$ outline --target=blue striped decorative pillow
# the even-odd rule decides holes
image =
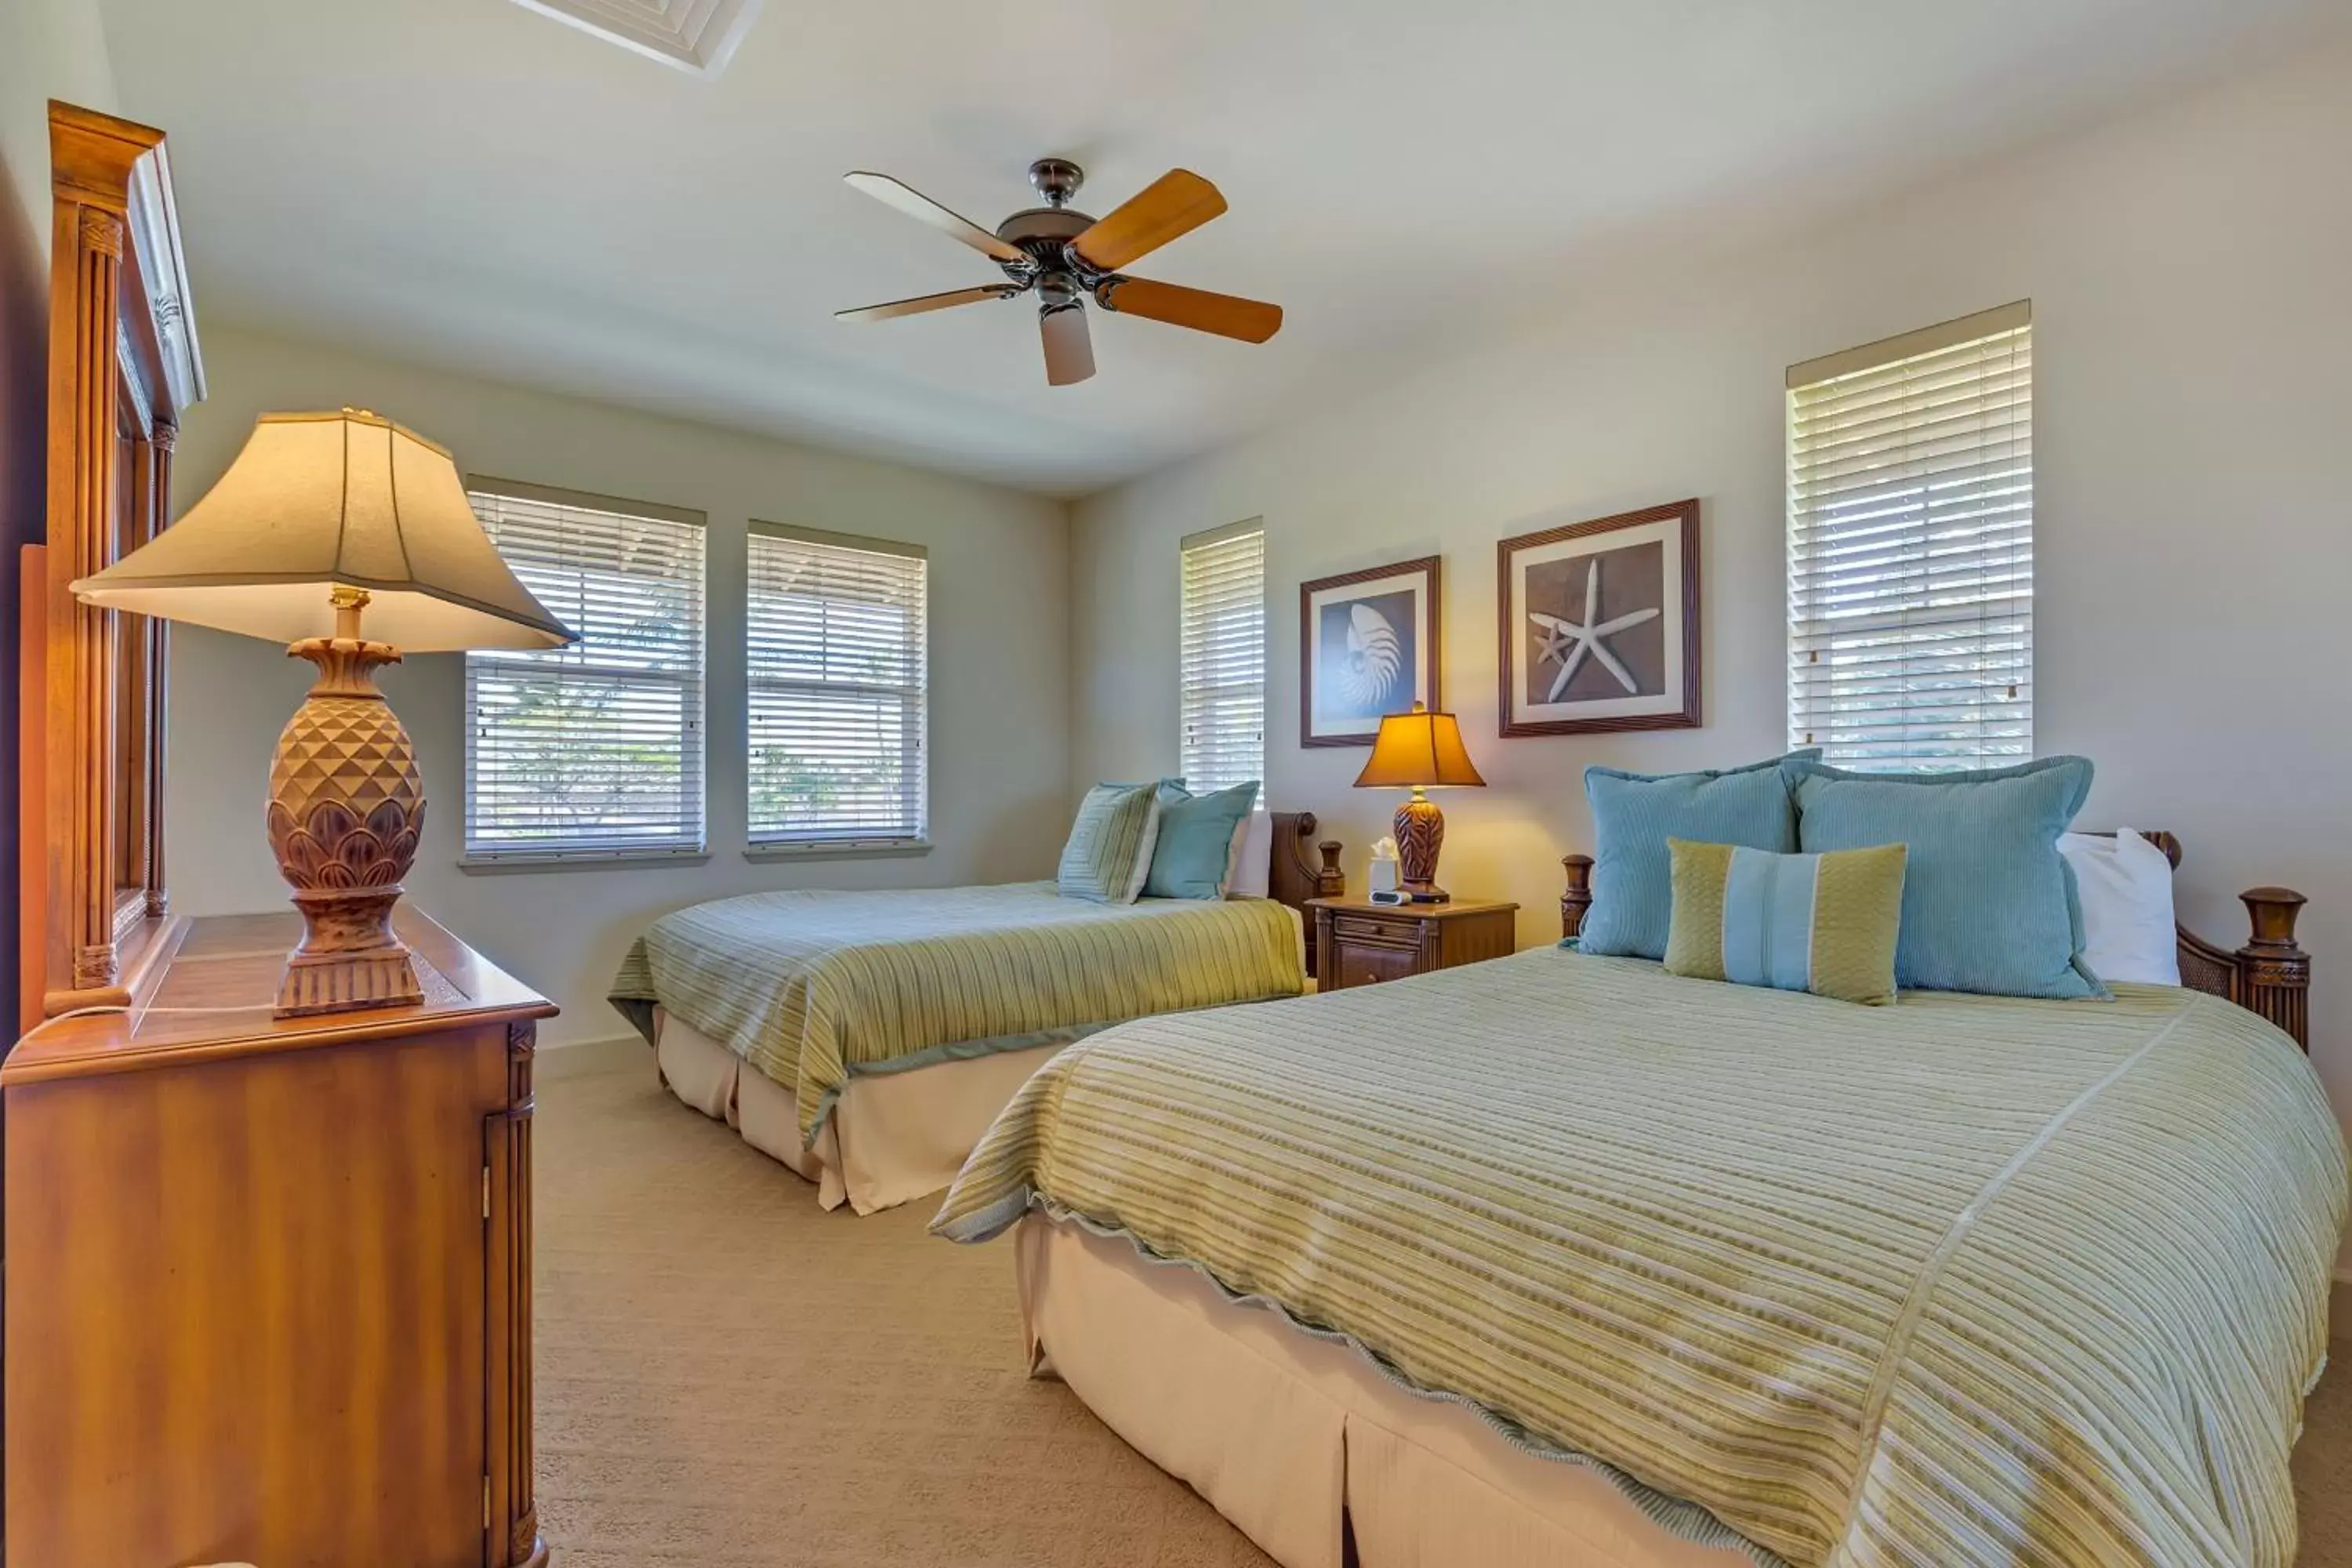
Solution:
[[[1895,964],[1906,850],[1900,845],[1811,854],[1778,854],[1746,847],[1670,839],[1674,881],[1673,928],[1664,966],[1672,974],[1812,994],[1876,1006],[1895,1001]]]
[[[1813,853],[1902,842],[1908,849],[1895,978],[1904,988],[2052,998],[2106,997],[2107,990],[2084,960],[2084,935],[2075,879],[2056,844],[2088,795],[2095,770],[2087,758],[2058,755],[2013,767],[1926,774],[1860,773],[1810,762],[1792,763],[1801,849]]]

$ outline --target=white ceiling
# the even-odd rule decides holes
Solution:
[[[715,80],[669,68],[506,0],[103,0],[122,109],[170,132],[198,305],[207,317],[346,343],[430,363],[1075,495],[1208,447],[1496,307],[1499,295],[1716,210],[1796,214],[1885,188],[2286,44],[2339,0],[1199,0],[1149,7],[1116,0],[771,0]],[[1087,166],[1079,208],[1099,214],[1173,164],[1214,180],[1232,211],[1134,268],[1138,274],[1279,301],[1288,320],[1272,343],[1255,348],[1139,320],[1094,319],[1098,377],[1069,389],[1045,385],[1033,310],[995,303],[875,324],[836,323],[833,310],[995,279],[988,261],[842,185],[846,169],[887,171],[988,226],[1031,202],[1025,165],[1050,152]]]

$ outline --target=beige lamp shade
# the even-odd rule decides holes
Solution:
[[[447,450],[377,415],[347,408],[339,412],[264,414],[231,468],[175,524],[103,571],[70,584],[77,596],[92,604],[289,643],[337,631],[330,592],[338,585],[367,593],[366,636],[410,652],[559,647],[576,639],[513,577],[472,510],[456,465]]]
[[[1371,755],[1355,783],[1358,787],[1484,786],[1486,782],[1469,759],[1454,714],[1428,711],[1418,702],[1409,713],[1383,716]]]

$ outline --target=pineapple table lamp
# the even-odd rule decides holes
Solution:
[[[1444,903],[1451,897],[1435,885],[1435,871],[1444,836],[1444,815],[1423,791],[1433,786],[1483,786],[1486,783],[1470,760],[1454,713],[1431,712],[1416,701],[1409,713],[1384,715],[1375,739],[1372,753],[1355,783],[1357,787],[1411,787],[1412,797],[1397,809],[1393,820],[1402,888],[1412,903]]]
[[[337,412],[264,414],[230,469],[173,527],[71,589],[83,602],[278,641],[319,668],[319,679],[280,736],[268,777],[268,837],[306,928],[287,963],[276,1010],[282,1016],[420,1002],[423,993],[409,952],[390,924],[422,832],[425,799],[408,734],[375,684],[373,669],[409,652],[554,647],[576,640],[512,575],[474,514],[449,452],[373,413],[348,408]]]

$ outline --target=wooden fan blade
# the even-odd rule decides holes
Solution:
[[[1096,270],[1112,271],[1158,248],[1227,211],[1225,200],[1212,184],[1188,170],[1174,169],[1097,221],[1070,242],[1070,249]]]
[[[1140,279],[1113,278],[1098,283],[1095,298],[1103,308],[1255,343],[1264,343],[1279,331],[1283,321],[1283,310],[1277,305]]]
[[[885,320],[991,300],[1009,298],[1024,291],[1017,286],[1009,283],[984,286],[907,299],[835,312],[837,320]]]
[[[845,175],[845,183],[1003,263],[1023,260],[1024,252],[890,176],[866,172],[853,172]]]
[[[1090,378],[1096,371],[1083,305],[1076,300],[1061,305],[1048,305],[1041,308],[1041,331],[1049,384],[1056,386],[1072,384]]]

